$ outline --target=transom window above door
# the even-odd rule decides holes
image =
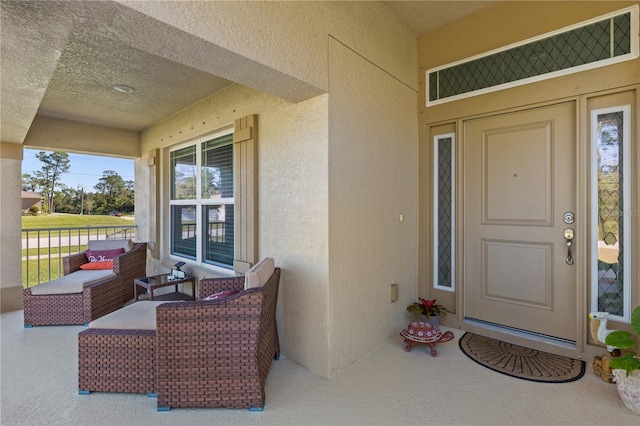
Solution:
[[[569,74],[575,73],[638,58],[638,5],[634,6],[519,42],[452,63],[426,70],[426,105],[430,106]]]

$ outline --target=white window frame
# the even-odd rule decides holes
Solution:
[[[590,253],[591,291],[591,311],[598,311],[598,198],[598,175],[597,116],[618,112],[623,112],[623,137],[622,150],[623,160],[622,164],[624,172],[629,178],[625,179],[622,190],[623,198],[623,209],[622,220],[624,232],[622,239],[624,249],[623,254],[623,316],[610,315],[608,320],[619,321],[629,323],[631,316],[631,289],[632,285],[631,278],[631,209],[631,190],[632,182],[630,178],[632,175],[630,167],[631,121],[631,104],[592,110],[591,113],[591,133],[590,137],[591,145],[591,179],[590,183],[591,215],[590,232],[591,230]]]
[[[455,238],[456,231],[455,224],[455,216],[456,208],[455,197],[456,175],[456,142],[455,133],[448,133],[434,136],[433,141],[433,289],[455,292],[456,273],[455,252],[456,251]],[[451,145],[451,233],[450,237],[451,241],[451,286],[448,287],[439,285],[439,220],[438,222],[440,205],[438,201],[439,189],[439,160],[438,149],[440,142],[445,139],[451,139]]]
[[[234,183],[234,197],[230,198],[208,199],[202,199],[202,144],[211,140],[234,133],[233,125],[174,146],[169,149],[169,158],[171,158],[171,153],[184,148],[195,145],[196,147],[196,198],[187,200],[174,200],[169,196],[170,213],[173,205],[195,205],[196,211],[196,226],[198,238],[196,238],[196,258],[195,260],[172,253],[173,223],[173,218],[171,212],[169,215],[169,258],[174,261],[183,261],[188,264],[200,267],[217,268],[222,271],[226,271],[233,270],[233,263],[227,266],[223,266],[210,263],[204,261],[202,236],[203,206],[208,205],[231,204],[235,205],[235,181]],[[235,180],[235,168],[236,164],[234,160],[234,171],[233,175]],[[170,181],[168,185],[173,186],[175,182]],[[234,248],[236,243],[234,234]],[[171,169],[169,173],[171,176]]]

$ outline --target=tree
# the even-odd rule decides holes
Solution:
[[[54,201],[54,211],[62,213],[76,213],[78,207],[75,198],[75,190],[63,184],[59,184],[59,190],[54,191],[55,196]]]
[[[49,154],[41,150],[36,156],[37,159],[44,163],[40,171],[36,171],[34,175],[27,173],[23,174],[23,188],[27,188],[33,191],[39,188],[47,201],[45,205],[48,213],[52,213],[55,211],[54,202],[56,187],[60,185],[61,176],[69,170],[70,166],[70,161],[67,153],[56,151]]]
[[[35,192],[38,190],[39,186],[39,180],[34,176],[29,173],[25,173],[23,174],[22,175],[22,190],[24,191],[31,192]]]
[[[107,214],[111,211],[116,210],[124,212],[132,212],[134,209],[134,185],[132,181],[124,181],[122,177],[116,172],[111,170],[103,171],[103,176],[94,187],[99,192],[94,196],[95,209],[96,213],[100,213]]]

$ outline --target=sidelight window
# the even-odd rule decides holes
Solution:
[[[628,321],[630,317],[631,288],[630,271],[631,230],[630,221],[631,217],[630,140],[630,105],[596,110],[591,112],[591,201],[591,235],[598,238],[592,238],[591,255],[592,299],[592,310],[597,311],[608,312],[616,319]]]
[[[433,182],[434,202],[434,223],[433,227],[434,235],[434,272],[433,276],[434,288],[449,291],[455,291],[455,246],[454,242],[455,228],[455,133],[434,136],[433,166],[434,172]]]

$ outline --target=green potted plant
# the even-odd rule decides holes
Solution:
[[[422,298],[418,298],[419,301],[413,303],[407,307],[407,311],[412,312],[418,315],[426,315],[426,322],[430,322],[437,327],[438,323],[438,319],[440,316],[445,317],[447,313],[451,312],[442,305],[436,303],[437,299],[431,300],[424,299]],[[437,317],[433,320],[429,320],[433,317]]]
[[[621,398],[626,406],[636,414],[640,415],[640,359],[637,355],[636,348],[638,343],[637,338],[627,331],[617,330],[607,334],[605,341],[606,345],[613,346],[628,352],[623,355],[613,358],[610,364],[617,382],[617,388]],[[636,335],[640,335],[640,305],[633,310],[631,317],[631,327],[635,331]]]

